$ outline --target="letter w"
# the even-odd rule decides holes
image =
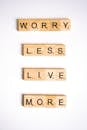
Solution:
[[[23,28],[27,29],[27,21],[26,23],[22,22],[24,23],[20,23],[20,27]]]

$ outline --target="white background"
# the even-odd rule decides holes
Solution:
[[[42,0],[19,0],[21,1],[16,0],[12,1],[13,0],[0,0],[0,130],[78,130],[87,130],[87,4],[86,0]],[[61,17],[66,17],[70,18],[72,23],[72,27],[71,31],[67,32],[18,32],[16,29],[16,19],[21,18],[59,18]],[[25,93],[29,93],[57,94],[63,94],[67,95],[67,104],[66,108],[58,109],[60,108],[53,109],[39,108],[24,108],[21,104],[21,96]],[[67,80],[62,82],[61,81],[57,82],[37,81],[23,81],[21,78],[22,73],[21,71],[23,67],[62,67],[66,68],[67,72]],[[26,43],[64,43],[66,46],[66,56],[64,57],[23,57],[21,54],[21,44],[25,42]]]

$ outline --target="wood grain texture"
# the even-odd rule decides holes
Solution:
[[[63,44],[23,44],[22,47],[22,55],[25,56],[65,56],[65,45]]]
[[[23,70],[21,71],[23,71],[22,75],[24,80],[52,80],[52,81],[56,80],[60,80],[61,81],[66,79],[66,70],[63,68],[23,68]]]
[[[61,18],[59,19],[17,19],[17,30],[20,31],[65,31],[70,30],[71,26],[71,20],[67,18]]]
[[[26,94],[22,95],[23,106],[26,107],[30,107],[30,108],[34,107],[43,108],[41,107],[50,108],[55,108],[60,107],[61,108],[66,106],[66,96],[64,95],[54,95],[44,94],[46,95],[42,94]]]

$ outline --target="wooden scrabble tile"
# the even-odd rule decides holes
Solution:
[[[24,68],[23,70],[23,74],[22,75],[24,80],[53,80],[51,81],[56,80],[61,80],[59,81],[67,79],[66,78],[66,72],[64,68]]]
[[[22,96],[23,106],[26,107],[31,107],[29,108],[33,107],[37,107],[42,108],[40,107],[52,108],[61,107],[65,107],[66,105],[66,96],[64,95],[50,95],[46,94],[46,95],[41,94],[43,95],[39,94],[25,94]]]
[[[23,44],[22,47],[22,54],[25,56],[64,56],[65,54],[65,45],[63,44]]]
[[[66,18],[61,18],[59,19],[18,19],[17,22],[17,30],[20,31],[65,31],[70,30],[71,26],[71,22],[70,19]]]

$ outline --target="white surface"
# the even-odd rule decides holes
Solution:
[[[0,67],[0,130],[78,130],[87,130],[87,71],[87,4],[86,0],[71,0],[73,1],[65,0],[51,0],[47,1],[47,0],[42,1],[38,0],[37,1],[33,0],[19,0],[21,1],[15,0],[14,1],[8,0],[0,0],[0,60],[1,58]],[[16,19],[19,18],[29,18],[29,17],[33,18],[37,18],[41,17],[42,18],[67,17],[71,18],[72,22],[72,28],[70,32],[18,32],[16,29]],[[32,109],[24,108],[21,104],[21,95],[24,93],[42,93],[63,94],[67,94],[67,107],[63,109],[47,109],[43,108],[39,109]],[[21,67],[65,67],[67,70],[67,80],[63,82],[46,82],[48,81],[40,82],[39,81],[35,82],[23,81],[21,78]],[[32,43],[46,43],[44,42],[53,43],[65,43],[67,52],[67,55],[64,57],[25,57],[21,56],[21,42]]]

